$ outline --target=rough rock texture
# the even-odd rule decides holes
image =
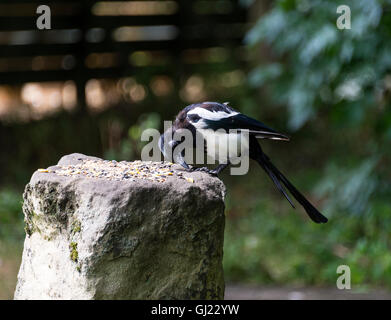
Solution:
[[[84,159],[98,159],[78,154],[72,154],[61,159],[58,166],[50,167],[48,172],[35,172],[25,190],[23,207],[26,224],[26,236],[22,261],[14,299],[222,299],[224,294],[224,284],[222,264],[224,223],[224,186],[220,180],[202,172],[184,173],[188,180],[172,176],[162,183],[138,179],[131,181],[111,181],[105,178],[88,178],[81,175],[63,176],[52,173],[61,165],[78,164]],[[175,170],[181,171],[180,166],[174,165]]]

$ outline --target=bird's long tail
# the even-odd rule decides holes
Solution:
[[[329,220],[319,212],[288,180],[271,162],[267,155],[262,152],[258,154],[257,158],[255,160],[258,162],[268,175],[276,186],[278,190],[282,193],[294,208],[294,206],[292,202],[281,183],[285,185],[285,186],[293,196],[303,207],[309,216],[314,222],[319,223],[325,223]]]

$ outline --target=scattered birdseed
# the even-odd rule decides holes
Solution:
[[[178,177],[194,184],[194,180],[195,179],[183,176],[183,172],[176,171],[173,167],[174,164],[170,162],[163,162],[141,161],[139,160],[131,162],[123,161],[119,162],[115,161],[83,159],[80,163],[73,165],[68,165],[60,166],[53,170],[45,169],[38,169],[38,172],[43,173],[53,173],[62,176],[83,176],[89,178],[95,178],[119,181],[135,181],[138,179],[148,180],[162,183],[166,181],[168,177]]]

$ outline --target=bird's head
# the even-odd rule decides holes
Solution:
[[[184,158],[183,151],[181,152],[177,150],[175,150],[176,148],[181,142],[174,139],[174,135],[173,130],[174,129],[170,128],[167,130],[160,136],[158,144],[159,148],[163,155],[165,159],[166,159],[171,162],[174,162],[181,165],[182,166],[186,169],[189,169],[189,167],[185,161]]]

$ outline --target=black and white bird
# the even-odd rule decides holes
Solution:
[[[206,167],[197,168],[191,167],[186,163],[183,152],[177,152],[173,159],[173,161],[181,165],[188,171],[204,171],[212,174],[217,175],[233,161],[238,155],[238,150],[234,148],[241,148],[241,143],[245,143],[249,157],[259,163],[273,182],[277,188],[285,197],[294,208],[293,202],[288,195],[285,189],[286,188],[303,207],[311,219],[317,223],[324,223],[329,220],[319,212],[288,180],[271,162],[269,158],[263,151],[257,139],[268,139],[289,141],[289,137],[274,130],[268,127],[264,124],[243,114],[232,108],[226,103],[206,102],[189,105],[179,112],[171,128],[161,135],[159,141],[159,147],[164,157],[172,159],[175,149],[184,141],[175,137],[175,133],[187,130],[191,133],[193,141],[193,147],[199,146],[196,143],[196,136],[201,137],[204,141],[204,145],[207,156],[213,160],[217,160],[219,164],[215,169],[211,170]],[[248,141],[242,141],[243,137],[247,136]],[[247,135],[239,135],[243,131],[247,132]]]

